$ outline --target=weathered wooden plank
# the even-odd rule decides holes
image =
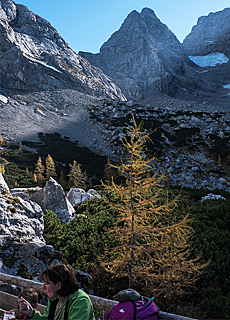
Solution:
[[[158,316],[157,318],[161,320],[197,320],[199,319],[195,319],[191,318],[178,315],[164,312],[163,311],[159,311]]]
[[[14,276],[1,273],[0,274],[0,281],[6,282],[11,284],[14,285],[22,287],[27,287],[34,288],[35,290],[43,292],[42,287],[42,283],[33,281],[31,280],[21,278]],[[111,300],[91,295],[89,295],[90,298],[95,309],[104,310],[108,311],[107,310],[111,309],[114,304],[118,302]]]
[[[33,288],[38,291],[43,292],[42,287],[42,283],[33,281],[31,280],[21,278],[14,276],[1,273],[0,274],[0,281],[1,281],[15,285],[22,287],[28,287]],[[92,302],[94,309],[109,311],[117,301],[107,299],[96,296],[90,295],[89,296]],[[197,320],[191,318],[164,312],[160,311],[159,310],[158,319],[163,320]],[[1,302],[1,298],[0,301],[0,308],[4,308]]]
[[[92,302],[94,308],[96,309],[108,311],[109,310],[118,302],[116,301],[103,298],[97,296],[89,295],[90,298]]]
[[[0,307],[5,310],[10,310],[16,308],[17,308],[17,296],[11,295],[7,293],[3,292],[0,291],[0,303],[1,303]]]
[[[2,316],[2,314],[6,311],[4,309],[0,308],[0,316]]]
[[[42,283],[18,277],[1,273],[0,274],[0,281],[1,281],[14,285],[22,287],[26,287],[33,288],[38,291],[43,292],[42,287]]]
[[[44,309],[45,311],[46,306],[39,304],[38,305],[37,310],[41,312],[41,314],[44,314]]]
[[[17,302],[18,300],[17,296],[13,295],[0,291],[0,306],[2,309],[7,310],[16,309],[18,306]],[[37,310],[39,310],[43,315],[45,308],[45,306],[40,304],[38,304]]]

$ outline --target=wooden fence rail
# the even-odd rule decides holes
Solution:
[[[28,287],[33,288],[38,291],[44,293],[42,289],[42,283],[22,278],[2,273],[0,273],[0,281],[14,285],[24,288]],[[113,305],[117,303],[117,301],[107,299],[92,295],[89,295],[93,305],[94,309],[102,310],[107,311],[111,309]],[[18,299],[16,297],[9,294],[4,293],[0,291],[0,312],[2,308],[3,309],[8,310],[15,307],[15,303]],[[159,311],[158,315],[158,319],[165,320],[198,320],[182,316],[164,312]],[[45,307],[40,304],[39,309],[43,312]]]

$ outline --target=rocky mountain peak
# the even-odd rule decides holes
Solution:
[[[152,17],[154,17],[158,20],[160,21],[157,17],[154,11],[151,9],[147,7],[146,7],[144,8],[143,8],[140,14],[142,15],[146,15],[147,16],[148,15]]]
[[[170,30],[167,26],[160,21],[155,14],[154,11],[148,8],[143,8],[140,14],[135,10],[130,13],[124,21],[122,25],[118,31],[113,34],[109,40],[102,45],[100,52],[102,52],[107,45],[110,46],[112,41],[116,40],[117,34],[121,38],[127,37],[127,41],[133,45],[134,45],[133,40],[138,38],[142,40],[147,37],[147,41],[154,42],[160,42],[157,44],[165,43],[175,49],[181,49],[180,43],[174,34]],[[127,47],[127,45],[123,42],[123,46]]]
[[[186,37],[183,42],[183,46],[186,52],[190,55],[206,55],[215,52],[221,52],[227,55],[229,54],[230,40],[230,8],[225,8],[224,10],[213,13],[213,12],[206,16],[202,16],[198,19],[197,24],[193,27],[191,31]]]
[[[13,1],[9,0],[8,1],[4,0],[2,0],[0,4],[1,11],[1,20],[6,21],[11,21],[15,18],[16,14],[16,6]]]
[[[128,15],[124,21],[124,23],[125,23],[130,20],[134,20],[136,19],[137,21],[140,20],[145,17],[145,18],[149,17],[150,19],[154,19],[157,21],[155,22],[160,22],[160,21],[157,17],[155,13],[152,9],[145,7],[145,9],[144,7],[140,13],[138,11],[134,10],[128,14]]]
[[[179,41],[169,28],[168,29],[167,25],[163,24],[160,20],[156,15],[154,11],[148,8],[143,8],[140,14],[140,16],[143,20],[147,27],[148,32],[156,39],[161,42],[166,42],[169,44],[167,45],[172,45],[172,48],[180,49],[181,51],[181,46]]]
[[[78,53],[87,59],[94,65],[100,68],[107,74],[113,78],[118,86],[122,89],[123,93],[129,98],[141,99],[152,91],[160,91],[168,94],[172,94],[176,91],[174,78],[182,75],[186,70],[185,59],[182,46],[174,34],[169,30],[167,26],[160,21],[152,10],[148,8],[144,8],[139,14],[136,10],[131,12],[124,21],[119,30],[114,33],[102,46],[99,54],[95,54],[80,52]]]
[[[56,29],[52,27],[48,21],[35,14],[23,5],[17,5],[11,0],[0,0],[0,57],[1,61],[0,74],[2,88],[9,91],[23,91],[28,92],[41,90],[68,89],[72,89],[84,93],[94,95],[103,95],[115,99],[125,99],[120,90],[109,77],[104,74],[98,68],[91,66],[89,62],[74,52],[65,41],[61,38]]]

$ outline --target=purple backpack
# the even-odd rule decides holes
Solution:
[[[157,320],[157,316],[158,310],[151,298],[148,302],[140,300],[132,301],[126,301],[120,302],[113,306],[111,310],[108,311],[105,315],[104,320]]]

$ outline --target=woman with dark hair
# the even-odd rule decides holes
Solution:
[[[42,278],[44,282],[43,287],[44,292],[46,293],[49,299],[44,315],[42,316],[30,305],[28,301],[23,298],[20,298],[19,303],[20,311],[30,319],[37,320],[95,320],[93,308],[90,298],[85,292],[81,290],[75,277],[74,271],[71,267],[64,264],[57,264],[47,267],[42,273]]]

